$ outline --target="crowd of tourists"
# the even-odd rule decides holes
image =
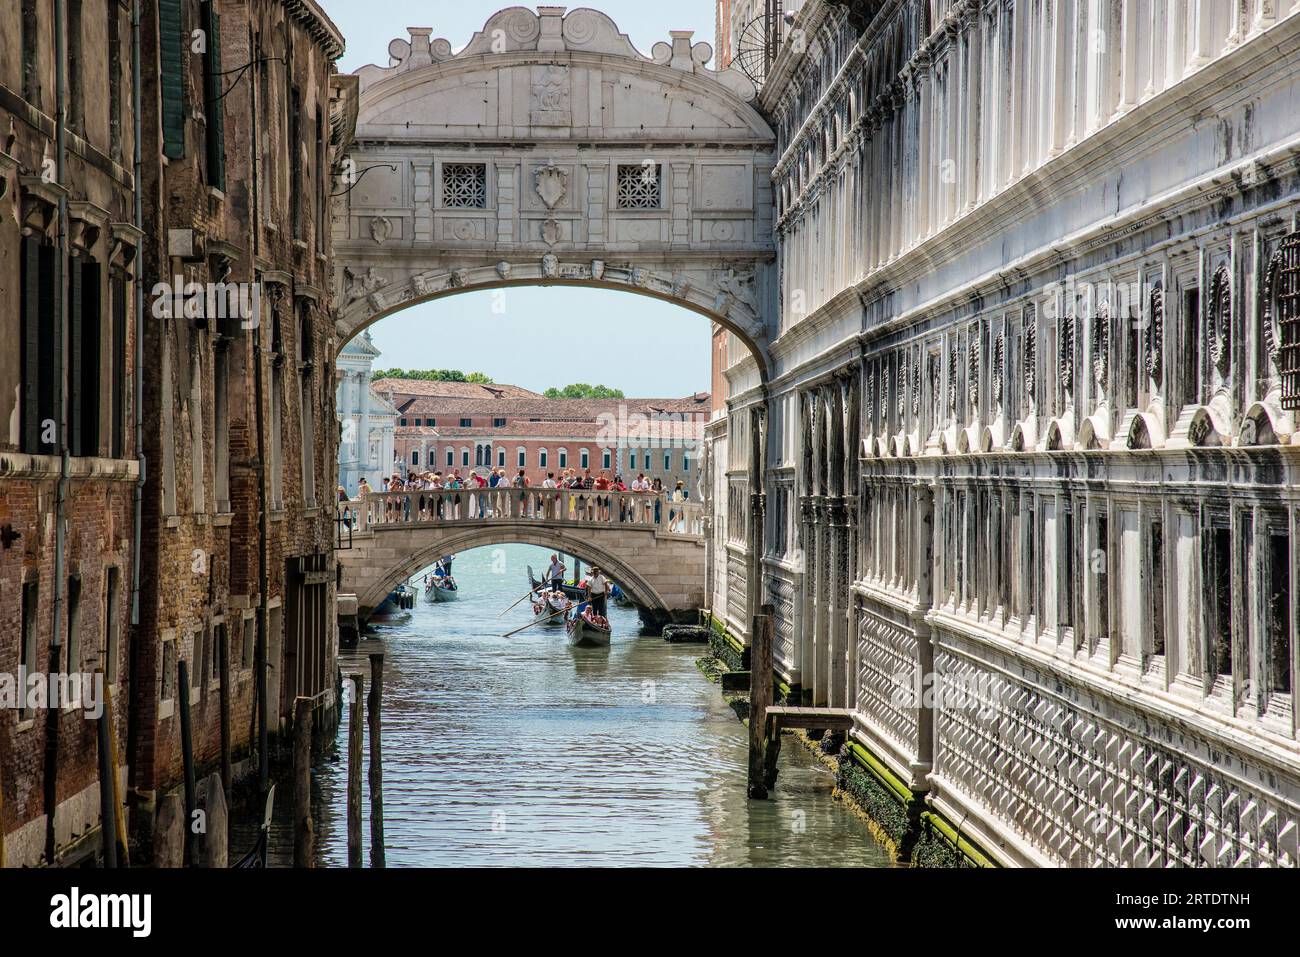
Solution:
[[[488,468],[412,473],[404,477],[396,472],[374,490],[364,477],[360,480],[357,499],[365,503],[373,493],[443,492],[439,495],[394,494],[383,499],[383,510],[372,515],[372,521],[385,523],[499,517],[650,524],[663,524],[666,504],[668,528],[685,532],[686,512],[684,506],[690,499],[685,483],[680,481],[669,491],[658,477],[650,478],[641,472],[628,484],[621,475],[602,471],[567,469],[560,473],[549,472],[540,485],[534,485],[522,468],[513,476],[504,468]],[[344,487],[338,489],[340,504],[351,502]]]

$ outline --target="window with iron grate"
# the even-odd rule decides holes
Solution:
[[[617,172],[617,208],[635,210],[656,210],[661,208],[661,166],[648,162],[640,165],[619,165]]]
[[[1281,379],[1281,404],[1284,409],[1300,409],[1300,230],[1285,237],[1269,262],[1264,300],[1267,313],[1265,317],[1265,337]]]
[[[449,163],[443,165],[443,206],[453,208],[486,208],[486,164],[478,164]]]

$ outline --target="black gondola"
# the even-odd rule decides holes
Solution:
[[[269,831],[271,822],[275,790],[273,784],[267,794],[264,810],[264,816],[255,845],[232,866],[236,868],[245,869],[258,868],[266,868],[267,857],[269,842]]]
[[[561,589],[567,598],[577,601],[581,601],[585,599],[585,590],[576,585],[562,584]],[[527,565],[527,569],[531,587],[535,590],[542,588],[550,588],[549,582],[542,582],[535,578],[531,565]]]

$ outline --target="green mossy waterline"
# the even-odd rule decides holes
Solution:
[[[892,861],[901,866],[963,868],[998,866],[986,853],[937,812],[926,808],[925,797],[913,792],[860,742],[849,740],[838,757],[823,753],[820,741],[801,731],[787,730],[782,733],[790,735],[836,774],[835,798],[840,799],[863,821],[874,839],[886,849]],[[697,667],[711,683],[719,683],[724,672],[742,670],[736,640],[717,619],[710,616],[710,655],[696,660]],[[724,693],[723,698],[746,726],[749,718],[749,697],[743,693]],[[774,683],[778,702],[801,702],[803,688],[778,680]]]

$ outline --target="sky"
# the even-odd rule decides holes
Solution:
[[[412,307],[369,327],[374,343],[383,353],[376,368],[448,368],[484,372],[498,382],[517,384],[537,391],[574,382],[600,383],[623,390],[628,396],[673,397],[706,390],[710,387],[711,326],[704,317],[661,301],[616,290],[550,287],[516,287],[505,290],[461,294]],[[407,26],[428,26],[459,50],[496,10],[517,4],[501,0],[317,0],[346,38],[347,51],[338,68],[347,73],[369,63],[388,64],[387,46],[394,37],[406,37]],[[591,0],[568,4],[570,10],[589,5],[610,15],[643,53],[676,29],[694,29],[696,41],[714,42],[714,0]]]

